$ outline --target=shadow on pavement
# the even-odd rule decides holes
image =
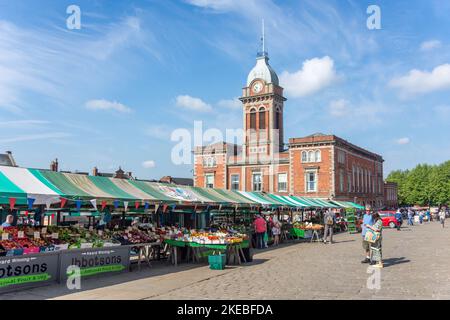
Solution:
[[[385,268],[388,267],[399,264],[405,263],[409,263],[411,261],[403,257],[399,257],[401,258],[392,258],[384,259],[383,262]]]
[[[333,244],[346,243],[350,242],[354,242],[357,240],[351,239],[353,240],[349,240],[337,241],[333,241]]]

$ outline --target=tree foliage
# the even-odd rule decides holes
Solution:
[[[386,180],[390,182],[396,182],[398,185],[398,196],[399,204],[402,205],[441,206],[441,205],[450,204],[450,160],[439,165],[433,165],[421,164],[410,170],[397,170],[390,173]]]

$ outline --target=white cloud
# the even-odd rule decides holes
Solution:
[[[132,109],[125,105],[117,102],[115,101],[110,101],[103,99],[99,99],[95,100],[91,100],[86,102],[85,105],[86,108],[92,110],[112,110],[123,113],[128,113],[132,111]]]
[[[349,101],[344,99],[339,99],[341,100],[335,100],[330,102],[329,108],[329,112],[332,116],[337,117],[342,117],[348,115],[351,110]]]
[[[242,1],[232,0],[185,0],[186,2],[190,4],[198,7],[209,8],[216,10],[228,10],[233,9],[237,6],[239,6]]]
[[[51,123],[49,121],[39,120],[13,120],[11,121],[0,121],[0,127],[3,128],[7,127],[10,128],[17,128],[35,126],[43,125]]]
[[[420,48],[421,51],[428,51],[439,48],[443,45],[442,44],[439,40],[430,40],[428,41],[422,42]]]
[[[405,145],[410,143],[410,139],[407,137],[402,137],[404,138],[400,138],[396,140],[396,143],[400,145]]]
[[[302,69],[292,73],[285,71],[281,74],[280,78],[281,85],[284,87],[287,94],[293,97],[304,97],[315,93],[329,86],[338,80],[338,76],[334,67],[334,61],[328,56],[321,58],[315,58],[307,60],[303,63]]]
[[[147,161],[142,162],[142,167],[146,168],[147,169],[154,168],[156,165],[155,161],[151,160],[147,160]]]
[[[444,64],[434,68],[431,72],[414,69],[412,70],[406,75],[392,79],[389,84],[392,88],[396,88],[400,90],[400,95],[405,98],[411,96],[430,93],[436,91],[450,89],[450,64]]]
[[[188,95],[181,95],[176,98],[176,105],[179,107],[190,110],[194,111],[203,112],[208,112],[212,111],[212,107],[199,98],[192,97]]]
[[[237,98],[233,99],[226,99],[220,100],[217,104],[218,107],[232,109],[238,109],[242,108],[242,104],[240,100]]]
[[[59,139],[69,137],[73,136],[72,135],[67,133],[61,132],[56,132],[52,133],[32,134],[26,135],[22,135],[9,138],[6,138],[0,139],[0,143],[7,143],[20,142],[29,141],[42,140]]]
[[[153,125],[145,129],[145,134],[153,138],[154,138],[162,140],[170,140],[170,134],[172,130],[168,126],[164,125]]]

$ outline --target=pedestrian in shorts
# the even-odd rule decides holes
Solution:
[[[363,263],[369,263],[371,262],[370,249],[370,244],[368,241],[364,240],[365,235],[367,231],[367,227],[365,226],[372,226],[374,223],[372,213],[368,210],[367,210],[363,217],[362,228],[362,245],[366,255],[365,259],[360,262]]]

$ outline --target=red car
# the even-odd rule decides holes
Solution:
[[[379,213],[383,223],[383,227],[397,228],[398,227],[402,225],[397,221],[397,220],[395,217],[395,211],[381,211]]]

